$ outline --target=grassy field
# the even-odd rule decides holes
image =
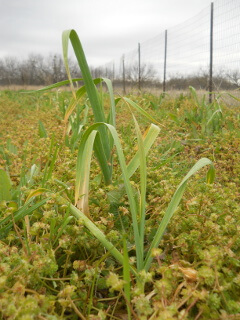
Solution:
[[[36,92],[0,91],[0,317],[4,320],[85,319],[100,320],[104,319],[177,320],[240,319],[240,263],[239,258],[240,248],[239,231],[240,209],[239,179],[240,175],[240,122],[238,98],[231,97],[233,104],[223,105],[222,94],[215,94],[213,103],[208,104],[204,95],[198,96],[194,88],[190,87],[188,93],[176,96],[144,94],[124,97],[114,95],[111,81],[107,79],[92,79],[79,38],[74,30],[63,31],[63,57],[68,76],[67,80]],[[74,84],[80,79],[71,79],[68,63],[68,44],[70,40],[82,73],[85,86],[78,88]],[[69,91],[58,89],[69,84]]]
[[[75,215],[69,204],[76,204],[76,185],[80,145],[84,133],[76,131],[82,124],[85,131],[94,123],[94,116],[90,108],[87,113],[89,102],[82,98],[66,123],[66,110],[72,98],[70,92],[63,91],[27,94],[10,91],[0,91],[0,98],[0,209],[1,215],[0,228],[0,319],[157,319],[161,320],[180,319],[240,319],[240,302],[239,221],[240,217],[239,200],[240,155],[239,150],[240,133],[238,108],[218,104],[211,106],[195,100],[194,92],[174,98],[143,95],[129,97],[152,116],[161,130],[146,157],[147,177],[145,215],[145,232],[143,240],[143,253],[147,255],[155,233],[180,182],[195,163],[203,157],[213,161],[216,172],[214,183],[206,183],[207,169],[203,168],[191,178],[181,201],[170,221],[158,246],[151,253],[152,258],[149,268],[135,268],[137,247],[134,236],[130,199],[127,195],[116,150],[113,148],[112,182],[106,185],[95,154],[91,164],[87,215],[98,229],[93,231],[81,216]],[[127,164],[141,147],[141,139],[136,132],[132,112],[127,104],[120,101],[116,107],[116,128]],[[141,219],[138,214],[141,210],[142,193],[141,172],[137,169],[129,179],[137,203],[137,224]],[[122,264],[95,235],[100,230],[123,258]],[[135,114],[142,133],[148,128],[151,121],[142,114]],[[110,105],[109,96],[104,93],[100,97],[107,109]]]

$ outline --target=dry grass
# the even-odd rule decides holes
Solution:
[[[218,90],[213,93],[213,98],[220,96],[221,101],[228,106],[240,106],[240,89],[225,91]],[[38,90],[44,86],[28,85],[8,85],[6,86],[0,86],[0,91],[7,90],[15,91],[26,90]],[[162,88],[150,87],[143,87],[140,93],[143,94],[152,94],[156,96],[162,93]],[[189,90],[170,90],[166,93],[171,99],[175,99],[181,95],[189,95]],[[126,89],[126,93],[129,94],[138,95],[139,91],[136,87],[128,86]],[[124,94],[122,86],[116,85],[114,89],[117,94],[122,95]],[[201,99],[204,95],[208,98],[208,92],[204,90],[197,90],[197,94]],[[66,86],[65,87],[61,87],[61,91],[70,91],[70,87]],[[233,99],[229,94],[235,96],[239,101]]]
[[[27,90],[31,91],[32,90],[37,90],[42,88],[44,86],[36,85],[8,85],[4,86],[0,86],[0,91],[7,90],[14,91]],[[61,90],[64,91],[70,91],[70,88],[67,86],[63,86]],[[56,90],[55,88],[54,90]]]

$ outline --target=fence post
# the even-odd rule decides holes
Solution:
[[[141,52],[140,43],[138,43],[138,88],[140,92],[141,89]]]
[[[126,90],[125,77],[125,63],[124,56],[123,54],[122,62],[123,74],[122,72],[123,84],[123,93],[126,94]]]
[[[209,103],[212,103],[212,99],[213,83],[213,29],[214,11],[214,4],[215,3],[211,2],[211,7],[210,24],[210,57],[209,74]]]
[[[165,40],[164,55],[164,68],[163,83],[163,92],[166,92],[166,69],[167,63],[166,65],[167,61],[167,30],[165,30]]]

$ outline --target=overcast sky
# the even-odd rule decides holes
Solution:
[[[168,28],[176,25],[192,17],[197,14],[203,9],[210,5],[211,0],[0,0],[0,58],[7,56],[15,56],[23,59],[32,53],[39,53],[46,56],[50,53],[61,53],[61,35],[63,30],[68,29],[75,29],[78,33],[83,45],[89,63],[93,65],[100,65],[117,58],[136,47],[138,42],[143,42],[156,36]]]

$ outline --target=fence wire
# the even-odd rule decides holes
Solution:
[[[239,72],[240,66],[240,0],[223,1],[225,0],[217,0],[214,10],[214,69],[216,73],[222,72],[225,73],[230,74],[237,71]]]
[[[198,89],[209,90],[211,80],[213,90],[222,89],[234,89],[240,87],[240,0],[217,0],[212,5],[213,12],[212,47],[212,81],[210,72],[211,40],[211,5],[204,9],[198,14],[184,22],[163,32],[155,37],[144,42],[136,45],[135,49],[129,52],[122,54],[120,58],[109,63],[99,68],[102,74],[111,78],[115,84],[123,87],[145,89],[155,87],[161,89],[164,85],[164,65],[165,63],[166,83],[166,90],[177,89],[182,89],[187,86],[192,85]]]

